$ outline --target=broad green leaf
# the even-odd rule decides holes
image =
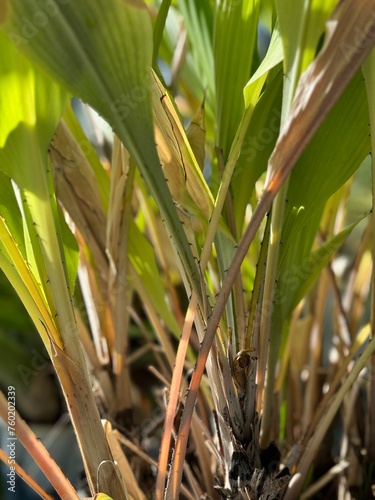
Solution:
[[[324,46],[317,57],[300,78],[288,117],[269,160],[268,176],[265,188],[267,192],[274,193],[288,176],[306,147],[365,59],[374,45],[374,40],[370,35],[374,25],[373,4],[371,0],[354,0],[350,2],[344,0],[339,3],[328,23],[326,33]],[[363,36],[358,38],[358,30],[363,32]]]
[[[286,208],[285,221],[282,240],[284,245],[281,253],[285,254],[297,235],[309,221],[317,210],[321,209],[330,196],[340,188],[358,168],[370,150],[370,146],[368,134],[368,115],[365,86],[361,74],[358,73],[327,118],[301,157],[291,175],[287,198],[288,202]]]
[[[231,182],[236,196],[234,200],[237,231],[241,234],[246,206],[249,204],[256,180],[266,170],[268,160],[278,136],[280,120],[280,99],[279,95],[281,91],[282,75],[275,70],[275,76],[271,75],[270,71],[282,62],[283,54],[282,45],[277,25],[274,28],[266,55],[262,62],[245,86],[243,91],[246,109],[244,117],[249,116],[249,123],[244,131],[245,135],[241,150]],[[268,77],[268,83],[262,95],[262,89]],[[246,121],[242,120],[240,128],[246,127]]]
[[[325,22],[331,14],[337,0],[331,0],[323,2],[320,0],[314,0],[307,2],[304,0],[277,0],[276,3],[280,32],[283,46],[284,60],[284,71],[286,76],[283,100],[286,113],[289,109],[300,74],[306,69],[315,56],[317,46],[319,39],[324,31]]]
[[[267,168],[267,162],[275,144],[279,134],[281,111],[282,72],[279,72],[271,81],[257,103],[251,117],[249,125],[247,129],[235,170],[231,182],[234,195],[233,200],[234,210],[238,234],[242,234],[246,206],[250,203],[252,194],[254,190],[255,183],[261,175]]]
[[[113,128],[130,153],[146,181],[149,188],[157,203],[171,239],[188,279],[189,284],[201,298],[200,277],[161,169],[155,147],[150,90],[152,47],[152,32],[149,14],[143,1],[99,0],[93,3],[87,0],[76,3],[53,4],[52,8],[42,7],[39,1],[11,0],[8,19],[3,28],[16,46],[40,64],[72,93],[86,101],[104,117]],[[41,27],[38,22],[42,17],[45,21]]]
[[[0,104],[3,114],[0,126],[0,147],[4,149],[2,153],[3,163],[0,168],[17,182],[20,187],[24,187],[27,175],[31,177],[29,164],[34,140],[46,153],[66,102],[66,94],[55,84],[35,70],[25,58],[15,51],[13,46],[2,32],[0,32],[0,62],[1,79]],[[19,139],[26,143],[20,148],[18,143]],[[17,162],[17,169],[11,166]]]
[[[225,162],[228,157],[234,137],[244,111],[243,90],[250,76],[256,47],[259,7],[259,0],[221,0],[217,3],[214,32],[214,48],[215,70],[216,98],[217,144],[223,150]]]
[[[19,53],[15,52],[13,47],[3,33],[0,33],[1,73],[0,97],[6,118],[10,108],[12,116],[0,123],[1,144],[0,155],[0,169],[9,177],[14,179],[19,189],[23,207],[22,217],[24,240],[16,242],[24,249],[24,255],[39,287],[40,292],[48,302],[48,307],[54,312],[53,295],[56,299],[57,288],[51,290],[51,281],[55,282],[53,275],[58,266],[51,264],[63,261],[59,276],[60,284],[59,288],[66,287],[66,277],[68,281],[68,286],[73,290],[77,265],[77,249],[63,218],[59,220],[58,209],[54,198],[52,182],[47,159],[47,151],[66,102],[66,95],[58,86],[42,75]],[[56,231],[61,235],[61,241],[56,238]],[[13,235],[19,240],[20,236],[19,231]],[[13,218],[21,212],[14,210]],[[0,188],[7,189],[6,182]],[[63,241],[65,246],[64,251],[61,246]]]
[[[324,205],[328,200],[350,177],[359,167],[369,150],[369,138],[366,132],[368,120],[364,83],[358,72],[355,78],[331,112],[303,154],[291,175],[287,197],[279,264],[276,309],[277,324],[281,324],[290,312],[290,301],[294,304],[292,289],[300,278],[293,270],[302,269],[304,264],[308,260],[315,237],[318,230]]]
[[[196,67],[204,88],[206,88],[208,104],[213,108],[215,97],[214,64],[213,47],[213,15],[212,2],[209,0],[179,0],[179,8],[182,13],[193,58]]]
[[[328,263],[357,224],[362,221],[367,214],[355,222],[328,241],[312,252],[306,255],[304,259],[297,262],[284,272],[280,279],[275,298],[278,311],[281,304],[283,312],[282,320],[291,313],[303,297],[305,297],[320,275],[322,270]]]
[[[298,75],[301,71],[300,62],[304,49],[304,32],[306,25],[306,19],[310,2],[303,0],[276,0],[276,9],[278,17],[279,27],[283,47],[284,61],[284,71],[289,77],[292,71]]]
[[[282,42],[277,24],[273,30],[269,46],[265,57],[244,88],[244,95],[246,108],[251,105],[254,107],[259,98],[260,93],[267,76],[271,69],[272,69],[282,62],[283,58],[283,53]],[[260,86],[258,81],[258,80],[260,80]]]
[[[303,44],[303,55],[301,63],[302,71],[306,69],[315,56],[319,41],[325,29],[325,24],[331,15],[339,0],[310,0],[309,7],[306,18],[306,23],[305,34]]]

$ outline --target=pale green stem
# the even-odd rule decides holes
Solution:
[[[91,492],[96,493],[98,488],[97,479],[99,470],[101,470],[100,485],[104,492],[123,500],[126,496],[117,474],[115,465],[106,440],[92,390],[89,375],[80,342],[70,294],[67,284],[67,278],[62,248],[60,239],[56,208],[51,194],[47,175],[44,171],[46,159],[42,155],[35,143],[30,142],[31,152],[30,156],[33,160],[29,167],[34,174],[29,178],[29,189],[24,190],[25,198],[32,218],[35,223],[44,261],[38,264],[45,266],[57,314],[57,321],[64,347],[63,351],[58,348],[52,332],[46,332],[50,337],[52,360],[56,370],[71,413],[72,422],[76,432],[84,463]],[[104,463],[111,463],[110,471],[107,475],[107,468],[100,466]]]
[[[372,187],[372,214],[373,224],[375,224],[374,204],[375,196],[375,164],[374,160],[375,146],[375,49],[373,49],[363,67],[367,92],[371,136],[371,151]],[[375,454],[375,379],[371,377],[368,390],[368,406],[366,433],[366,447],[369,461],[374,460]],[[375,255],[375,241],[373,241],[372,250],[372,260],[373,266],[371,288],[371,335],[375,338],[375,273],[374,269]],[[373,355],[371,362],[373,367],[375,363]]]
[[[235,166],[241,150],[242,145],[251,116],[253,109],[249,107],[246,111],[237,133],[235,141],[225,168],[205,237],[205,242],[202,251],[200,261],[201,272],[204,273],[206,267],[209,259],[225,201]],[[178,350],[176,358],[176,363],[172,378],[171,386],[166,418],[171,422],[175,411],[183,366],[182,361],[185,357],[188,339],[192,325],[192,316],[195,312],[197,301],[196,293],[193,293],[186,316],[182,337]],[[175,455],[172,462],[170,478],[167,487],[165,498],[172,498],[180,487],[178,478],[182,472],[185,452],[185,448],[180,454]],[[162,498],[166,474],[165,469],[167,458],[165,451],[169,449],[170,436],[163,436],[162,451],[163,451],[162,460],[159,456],[159,471],[157,480],[156,497],[158,500]],[[197,328],[201,338],[203,338],[203,328],[198,323]],[[208,363],[207,368],[208,372],[215,369],[214,364]],[[214,376],[211,380],[215,380]],[[190,423],[186,426],[190,427]]]
[[[289,180],[289,175],[276,196],[272,207],[271,216],[270,238],[269,242],[262,307],[259,346],[259,357],[257,369],[258,398],[257,407],[259,413],[263,405],[260,444],[264,448],[269,444],[271,424],[271,413],[273,398],[276,364],[280,342],[281,331],[282,325],[275,325],[278,331],[271,337],[272,317],[274,306],[274,299],[279,259],[279,254]],[[280,129],[287,119],[292,104],[293,98],[300,74],[301,68],[303,27],[300,27],[300,42],[294,57],[292,66],[286,75],[284,82],[281,123]],[[305,12],[307,12],[310,0],[305,0]],[[267,179],[272,172],[267,171]]]
[[[268,350],[271,333],[274,293],[277,274],[280,247],[286,196],[288,188],[288,178],[280,190],[275,199],[272,209],[269,244],[266,267],[264,290],[264,294],[262,304],[260,334],[259,345],[258,375],[257,379],[258,389],[258,411],[260,411],[262,400],[264,405],[263,409],[261,443],[261,447],[266,447],[269,436],[270,423],[271,419],[271,410],[275,371],[275,365],[268,365],[266,390],[263,402],[264,386],[268,354]],[[271,345],[270,356],[270,361],[274,353]]]

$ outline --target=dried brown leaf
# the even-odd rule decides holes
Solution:
[[[294,99],[289,116],[282,130],[269,162],[268,181],[265,189],[277,190],[294,166],[305,148],[346,87],[369,53],[375,42],[375,5],[373,0],[342,0],[328,22],[325,42],[322,50],[316,59],[302,76],[297,87]]]
[[[51,145],[50,155],[54,171],[57,197],[67,210],[82,234],[94,257],[97,266],[103,276],[107,276],[107,259],[105,255],[106,217],[103,209],[97,184],[93,171],[82,150],[64,121],[62,120]]]
[[[199,108],[193,117],[187,129],[186,134],[195,157],[200,168],[203,172],[204,165],[205,153],[205,137],[206,133],[205,126],[205,110],[204,106],[205,102],[203,100]]]

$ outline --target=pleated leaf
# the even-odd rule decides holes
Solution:
[[[195,65],[202,80],[203,88],[206,88],[208,101],[211,106],[213,105],[215,96],[214,66],[213,45],[213,11],[210,0],[179,0],[179,8],[183,16],[186,30]]]
[[[223,149],[225,159],[227,159],[234,137],[244,111],[243,88],[250,77],[256,43],[259,8],[259,0],[221,0],[217,3],[215,20],[214,37],[215,79],[216,89],[216,111],[218,134],[217,143],[219,147]]]
[[[314,138],[306,149],[291,175],[289,187],[283,235],[283,248],[282,252],[286,252],[304,226],[308,224],[313,215],[323,207],[328,198],[340,188],[358,168],[370,150],[370,143],[368,135],[368,113],[365,87],[361,73],[358,73],[325,121]]]
[[[152,32],[149,14],[143,1],[99,0],[94,3],[89,1],[42,4],[36,0],[10,0],[8,4],[8,13],[3,28],[16,46],[40,64],[73,94],[87,102],[101,114],[113,128],[134,159],[156,201],[191,287],[201,296],[200,277],[161,169],[154,142],[154,137],[150,87],[152,51]]]
[[[56,266],[52,266],[48,272],[46,265],[57,259],[63,261],[60,276],[55,278],[73,291],[77,266],[77,246],[57,206],[53,193],[52,179],[48,168],[47,151],[58,122],[65,106],[67,96],[58,86],[39,72],[20,54],[16,52],[3,33],[0,33],[0,101],[5,119],[0,123],[0,169],[10,179],[14,179],[19,189],[19,202],[23,207],[21,212],[15,209],[15,200],[10,190],[9,181],[2,182],[0,188],[3,192],[3,216],[6,223],[39,287],[39,292],[48,303],[47,309],[55,310],[51,283]],[[56,239],[56,231],[61,237],[60,241]],[[20,232],[20,224],[24,228]]]
[[[286,76],[283,100],[288,110],[292,99],[299,76],[307,67],[314,58],[318,42],[320,37],[324,31],[325,23],[338,0],[331,0],[324,2],[320,0],[314,0],[310,2],[306,2],[303,0],[276,0],[276,8],[278,16],[279,26],[283,46],[284,60],[284,71]]]
[[[281,319],[285,319],[286,315],[290,314],[293,310],[312,287],[320,275],[322,270],[329,262],[351,232],[363,218],[362,217],[335,236],[329,241],[305,256],[303,260],[293,264],[284,274],[282,286],[276,291],[276,302],[282,303],[285,312]],[[278,313],[278,307],[275,312]]]

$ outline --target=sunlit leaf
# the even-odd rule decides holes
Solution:
[[[214,73],[213,40],[213,10],[209,0],[180,0],[179,7],[182,13],[191,47],[195,65],[202,80],[202,86],[207,90],[207,98],[211,106],[213,105],[215,96]]]
[[[217,5],[216,10],[214,37],[215,76],[216,90],[216,115],[218,131],[217,145],[223,150],[225,161],[227,158],[244,110],[243,95],[243,89],[250,76],[256,45],[257,28],[258,24],[259,0],[220,0]],[[232,40],[230,44],[226,43],[228,38]]]
[[[283,53],[282,42],[277,24],[273,31],[269,46],[266,55],[257,69],[244,88],[245,106],[247,107],[251,105],[255,106],[263,86],[263,84],[270,70],[272,69],[282,62],[283,58]],[[258,81],[258,80],[260,80],[260,86]]]
[[[37,1],[11,0],[8,18],[3,28],[16,46],[35,60],[74,94],[90,104],[106,119],[123,142],[141,171],[158,205],[191,287],[201,296],[201,287],[198,269],[194,261],[160,166],[155,147],[150,88],[152,49],[152,34],[150,18],[145,5],[142,1],[99,0],[93,4],[87,0],[77,4],[67,3],[61,5],[53,4],[52,10],[43,9]],[[44,22],[41,27],[36,20],[42,18]]]

